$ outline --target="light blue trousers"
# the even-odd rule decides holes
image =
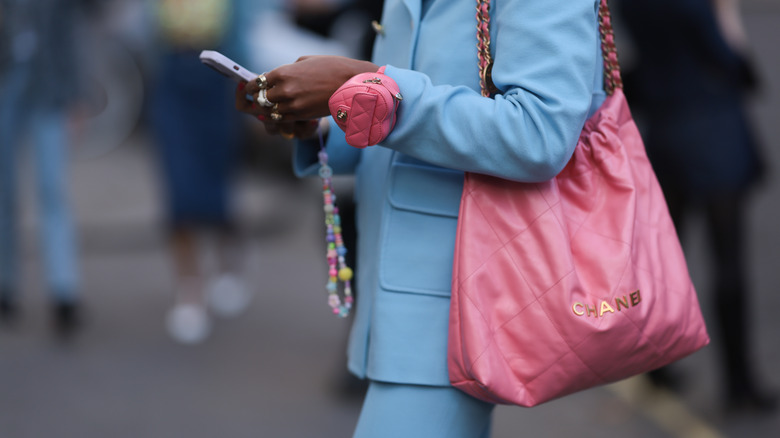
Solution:
[[[18,287],[17,236],[19,229],[16,193],[17,185],[18,152],[29,141],[35,168],[38,205],[37,212],[48,288],[57,300],[73,301],[79,288],[79,280],[76,263],[77,252],[73,225],[67,197],[67,181],[65,175],[67,160],[67,130],[64,110],[54,106],[36,105],[34,97],[25,94],[22,90],[27,89],[27,72],[23,65],[6,72],[0,85],[0,290],[14,292]]]
[[[371,381],[353,438],[489,438],[494,405],[475,399],[452,387],[441,387],[384,383]]]

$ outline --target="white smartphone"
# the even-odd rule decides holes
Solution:
[[[200,54],[200,58],[201,62],[211,67],[223,75],[236,81],[237,82],[247,82],[255,79],[258,75],[253,73],[224,55],[216,51],[210,50],[203,50]]]

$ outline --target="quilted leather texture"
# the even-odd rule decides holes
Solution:
[[[386,138],[394,127],[396,119],[397,101],[395,96],[400,94],[398,85],[389,77],[380,72],[375,73],[364,73],[355,76],[343,84],[329,99],[329,109],[338,126],[346,133],[346,142],[352,146],[361,148],[377,144]]]
[[[350,118],[347,123],[345,131],[347,143],[351,145],[364,145],[377,144],[372,142],[377,136],[377,129],[381,132],[382,128],[381,124],[376,124],[372,123],[376,111],[378,98],[376,94],[361,92],[356,92],[352,97],[351,105],[344,110],[348,112]],[[372,137],[372,130],[375,135]]]
[[[700,307],[666,203],[623,95],[618,88],[586,124],[572,158],[563,171],[551,181],[535,184],[514,182],[477,174],[467,174],[461,203],[454,262],[448,357],[452,385],[484,401],[531,406],[591,387],[612,382],[666,365],[704,347],[709,341]]]

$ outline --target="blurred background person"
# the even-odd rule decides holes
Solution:
[[[47,287],[51,296],[54,328],[61,334],[71,334],[78,326],[81,318],[80,301],[81,284],[79,270],[77,240],[67,190],[69,185],[67,173],[71,134],[69,130],[70,115],[81,89],[76,33],[86,1],[62,0],[0,0],[0,318],[7,321],[17,314],[19,304],[18,255],[19,238],[17,189],[19,162],[20,152],[28,152],[34,166],[38,206],[38,223]]]
[[[301,28],[326,38],[340,45],[349,53],[361,58],[370,59],[372,53],[375,31],[372,27],[372,22],[378,23],[381,18],[383,0],[292,0],[294,23]]]
[[[224,110],[235,84],[201,64],[198,55],[202,49],[218,50],[240,63],[244,61],[243,20],[248,19],[254,3],[241,0],[159,0],[154,7],[159,26],[159,41],[150,93],[150,127],[159,153],[161,177],[166,205],[169,246],[175,273],[174,304],[167,316],[166,325],[172,338],[183,343],[198,343],[208,336],[211,326],[210,311],[225,316],[235,316],[249,304],[251,294],[242,274],[243,251],[231,200],[232,182],[239,165],[241,138],[241,119],[234,113]],[[203,266],[207,254],[215,254],[216,273],[211,276]]]
[[[728,408],[736,410],[767,410],[776,407],[776,397],[765,390],[755,372],[751,345],[750,286],[745,270],[746,256],[744,229],[751,190],[760,179],[764,170],[756,139],[745,108],[745,98],[757,88],[756,74],[747,52],[747,41],[738,16],[738,6],[734,0],[624,0],[617,9],[634,46],[636,67],[625,72],[626,94],[639,120],[648,153],[663,189],[679,234],[683,239],[686,229],[685,219],[694,214],[701,214],[706,224],[711,256],[711,273],[715,313],[711,328],[720,341],[721,368],[725,378],[725,397]],[[649,374],[653,382],[674,388],[680,383],[678,375],[665,368]]]

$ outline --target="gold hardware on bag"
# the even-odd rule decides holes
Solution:
[[[381,79],[377,77],[373,77],[373,78],[363,80],[362,82],[364,83],[368,83],[381,84]]]
[[[627,308],[637,306],[642,300],[639,289],[626,295],[614,298],[615,304],[614,308],[609,301],[601,300],[599,306],[585,304],[581,302],[577,302],[573,303],[572,308],[573,313],[578,316],[584,316],[588,317],[593,316],[597,318],[603,316],[606,312],[615,313]]]
[[[338,120],[346,120],[346,119],[348,115],[347,111],[340,109],[337,112],[336,116]]]

